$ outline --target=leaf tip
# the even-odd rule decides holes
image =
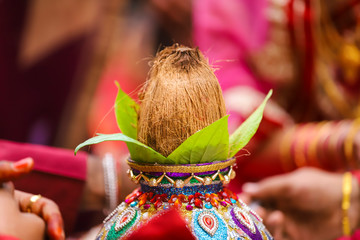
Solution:
[[[81,147],[77,146],[74,151],[74,152],[75,157],[77,153],[80,148]]]

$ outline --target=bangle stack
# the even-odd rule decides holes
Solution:
[[[359,165],[356,158],[357,154],[356,153],[357,149],[354,142],[360,130],[360,118],[352,121],[348,120],[336,121],[326,121],[315,123],[298,124],[286,130],[281,137],[279,147],[279,154],[282,166],[285,172],[288,172],[300,167],[309,166],[321,168],[329,170],[350,169],[357,169]]]

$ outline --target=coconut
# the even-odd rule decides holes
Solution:
[[[157,54],[153,60],[151,68],[149,72],[148,78],[139,96],[140,101],[140,108],[138,116],[138,140],[162,154],[162,155],[167,156],[180,145],[183,141],[196,132],[224,116],[226,112],[222,91],[213,69],[209,64],[208,61],[196,47],[196,49],[174,44],[173,46],[165,48]]]

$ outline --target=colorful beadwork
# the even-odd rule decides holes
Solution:
[[[246,212],[244,209],[238,207],[234,207],[233,210],[233,212],[237,220],[239,221],[245,226],[253,233],[256,233],[256,230],[254,222],[252,221],[250,217]]]
[[[255,211],[250,208],[247,210],[260,222],[264,221],[263,220]]]
[[[126,197],[124,203],[120,204],[104,221],[104,226],[98,235],[96,239],[119,239],[127,236],[132,231],[138,229],[142,222],[145,222],[171,208],[176,208],[184,218],[196,238],[200,240],[208,240],[219,239],[236,240],[240,239],[251,240],[273,240],[265,228],[262,223],[262,219],[233,193],[223,185],[228,179],[226,174],[217,174],[215,180],[208,176],[201,176],[204,182],[196,176],[192,176],[191,182],[181,179],[174,180],[165,174],[160,175],[156,177],[147,177],[143,172],[140,182],[141,188],[136,189]]]
[[[209,211],[202,211],[198,216],[198,222],[203,229],[204,230],[210,235],[213,236],[217,230],[219,226],[218,220],[214,214]]]
[[[117,213],[115,221],[107,222],[104,226],[102,231],[100,233],[104,236],[100,239],[119,239],[127,235],[138,223],[140,218],[140,214],[136,209],[132,208],[126,208],[121,212]]]
[[[204,206],[208,209],[214,207],[218,208],[220,203],[224,208],[228,205],[232,205],[236,202],[237,196],[230,191],[226,188],[223,188],[222,190],[216,193],[210,193],[203,194],[199,192],[190,195],[180,194],[175,194],[169,195],[164,193],[162,194],[156,194],[152,192],[143,192],[139,189],[135,190],[125,198],[125,203],[132,207],[138,206],[139,208],[148,209],[152,206],[156,209],[160,208],[163,204],[167,203],[178,208],[182,207],[183,203],[187,205],[187,209],[192,210],[193,207],[199,208],[203,208]]]
[[[226,239],[228,239],[228,230],[227,226],[225,222],[216,211],[202,210],[194,210],[193,213],[193,217],[192,215],[193,222],[192,226],[195,236],[200,240]],[[208,216],[206,226],[205,224],[201,224],[204,219],[200,216]],[[209,233],[210,229],[214,229],[213,234]]]
[[[191,195],[197,193],[195,192],[199,192],[203,194],[208,193],[216,193],[222,190],[223,186],[224,185],[220,182],[214,182],[213,184],[205,186],[206,185],[198,184],[194,184],[191,186],[185,186],[182,188],[176,188],[172,187],[169,185],[165,185],[154,187],[148,185],[142,184],[141,185],[141,191],[144,192],[152,192],[155,194],[164,194],[164,193],[168,195],[177,194]]]
[[[122,212],[116,220],[115,229],[115,231],[120,231],[122,229],[131,222],[134,218],[136,214],[136,211],[132,208],[128,208],[128,209]]]
[[[191,182],[195,180],[205,186],[211,185],[213,181],[217,180],[224,184],[229,184],[230,180],[235,178],[236,174],[231,165],[228,169],[228,167],[214,171],[204,172],[196,174],[194,173],[188,174],[190,173],[178,173],[166,172],[160,173],[152,172],[151,174],[147,173],[134,169],[129,169],[127,172],[128,176],[133,182],[137,184],[140,182],[147,185],[151,187],[155,187],[159,185],[165,181],[171,185],[176,188],[182,188],[187,185],[193,183]]]

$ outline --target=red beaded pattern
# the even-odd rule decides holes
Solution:
[[[155,194],[152,192],[143,192],[138,188],[126,197],[125,202],[127,205],[141,207],[148,209],[152,206],[156,209],[158,209],[166,203],[178,208],[181,208],[184,203],[186,205],[185,209],[191,211],[194,207],[202,209],[201,208],[209,206],[217,208],[219,207],[219,205],[226,207],[228,205],[233,205],[238,199],[237,195],[231,192],[229,189],[225,188],[221,191],[217,193],[210,193],[202,194],[198,192],[192,195],[176,194],[169,196],[166,194]]]
[[[218,228],[219,225],[217,217],[212,213],[209,211],[204,211],[200,213],[197,220],[202,229],[210,235],[213,236],[216,232]]]
[[[120,230],[128,224],[134,219],[136,213],[134,209],[132,208],[128,208],[128,209],[122,212],[118,217],[116,221],[115,228],[116,231],[118,231]]]
[[[233,209],[236,219],[239,221],[249,229],[252,233],[256,233],[256,230],[255,225],[251,218],[250,217],[246,212],[246,211],[241,208],[237,207],[233,207],[235,208]]]

